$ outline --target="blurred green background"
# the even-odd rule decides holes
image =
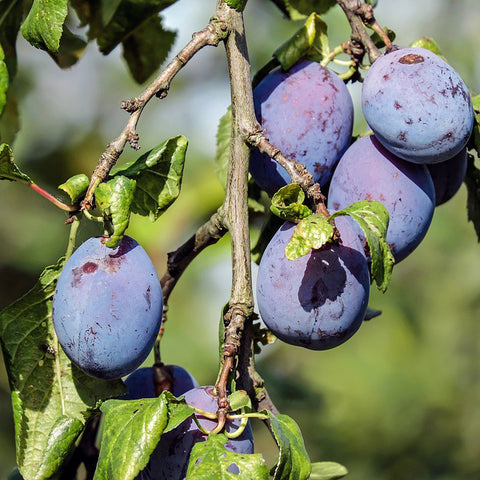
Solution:
[[[480,478],[480,254],[472,225],[467,223],[465,186],[454,199],[437,210],[426,239],[410,257],[395,268],[392,284],[385,295],[373,291],[370,305],[383,311],[383,315],[364,324],[358,333],[343,346],[327,352],[312,352],[278,343],[265,349],[257,361],[276,405],[299,422],[312,461],[335,460],[349,467],[351,480],[462,480]],[[69,70],[60,71],[47,55],[19,40],[19,72],[12,89],[18,101],[22,128],[14,144],[17,165],[38,183],[54,193],[56,186],[75,173],[91,173],[105,145],[121,131],[128,115],[119,109],[120,101],[136,95],[142,89],[132,81],[118,51],[104,58],[92,44],[80,62]],[[213,162],[217,121],[230,102],[223,47],[203,50],[175,80],[168,98],[149,104],[138,126],[143,152],[176,134],[185,134],[190,140],[182,194],[172,208],[156,223],[134,217],[128,232],[147,249],[160,275],[165,271],[166,253],[184,242],[221,202],[223,191],[216,177]],[[217,325],[222,306],[228,298],[230,274],[229,245],[227,237],[195,260],[173,292],[162,353],[164,362],[180,364],[190,370],[201,383],[214,383],[217,371]],[[54,263],[65,250],[68,232],[64,214],[21,185],[2,181],[0,188],[0,308],[27,292],[44,266]],[[398,45],[406,45],[423,35],[435,38],[451,64],[460,72],[474,94],[480,92],[480,54],[478,50],[480,15],[479,0],[380,0],[376,13],[378,21],[396,31]],[[253,72],[268,61],[274,49],[299,27],[283,19],[275,7],[265,0],[250,0],[245,16]],[[179,31],[175,50],[189,39],[193,31],[204,27],[214,9],[216,1],[181,0],[164,12],[165,24]],[[8,385],[2,363],[0,377],[0,476],[4,479],[15,463],[13,426]],[[338,7],[327,15],[331,47],[347,39],[350,33]],[[272,463],[277,451],[267,431],[260,422],[255,426],[256,448]],[[356,132],[365,129],[358,102],[359,84],[352,88],[357,113]],[[95,226],[81,225],[82,239],[95,233]],[[121,161],[135,158],[135,153],[127,151]]]

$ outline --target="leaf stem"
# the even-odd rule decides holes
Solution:
[[[79,207],[72,205],[67,205],[62,202],[46,191],[38,185],[32,182],[28,184],[29,187],[52,203],[59,208],[65,211],[72,212],[77,211]]]

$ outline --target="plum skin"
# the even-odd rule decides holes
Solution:
[[[378,58],[368,71],[362,87],[362,106],[365,119],[382,145],[397,156],[409,162],[430,164],[447,160],[460,152],[467,142],[473,127],[473,110],[470,95],[467,87],[457,72],[439,57],[429,50],[411,47],[384,54]]]
[[[67,261],[58,280],[53,300],[53,323],[60,344],[70,360],[86,373],[100,378],[109,379],[121,378],[134,370],[145,360],[152,348],[160,327],[163,303],[161,286],[155,269],[145,250],[132,238],[124,236],[117,248],[113,249],[104,246],[104,237],[92,237],[81,245]]]
[[[162,436],[160,441],[150,458],[148,466],[142,471],[137,480],[177,480],[185,478],[188,467],[190,453],[195,443],[205,441],[207,436],[200,431],[191,416],[175,428]],[[186,403],[214,414],[218,409],[217,399],[213,394],[214,386],[201,386],[188,391],[184,395]],[[249,454],[254,453],[253,435],[249,422],[246,428],[238,438],[228,440],[225,445],[227,450],[238,453]],[[200,424],[207,430],[211,431],[218,425],[216,421],[197,415]],[[240,424],[240,419],[226,420],[225,431],[230,432],[236,431]],[[238,467],[231,465],[234,469]]]
[[[316,62],[300,61],[287,71],[278,69],[270,73],[258,84],[253,93],[256,116],[270,142],[281,150],[285,156],[304,164],[315,180],[323,186],[330,180],[335,165],[350,143],[353,125],[353,104],[349,93],[343,81],[335,74]],[[250,160],[250,173],[260,187],[271,194],[290,182],[290,178],[285,169],[265,154],[261,154],[257,149],[252,149]]]
[[[462,184],[466,174],[468,163],[466,148],[464,148],[461,152],[452,158],[443,162],[429,165],[427,166],[432,178],[435,190],[436,206],[442,205],[452,198],[460,188]]]
[[[257,302],[262,320],[279,339],[289,344],[316,350],[324,350],[336,347],[350,338],[360,327],[366,311],[370,288],[370,279],[367,261],[360,241],[350,219],[343,217],[334,219],[341,236],[341,244],[337,245],[329,243],[320,249],[312,249],[309,254],[292,261],[285,257],[285,247],[292,235],[295,225],[287,222],[279,229],[270,242],[265,251],[259,266],[257,282]]]
[[[345,153],[340,161],[332,178],[328,195],[328,208],[335,211],[346,207],[360,200],[375,200],[380,202],[389,210],[390,219],[387,235],[387,240],[397,263],[407,257],[420,243],[426,234],[433,216],[435,205],[435,195],[433,182],[426,166],[403,161],[384,148],[373,136],[359,138]],[[365,236],[361,230],[357,229],[361,239],[365,243]]]
[[[121,399],[126,400],[132,400],[146,398],[152,398],[156,397],[152,368],[148,367],[144,367],[138,369],[133,372],[126,378],[125,383],[127,387],[127,394]],[[187,370],[177,365],[165,365],[171,372],[173,381],[172,384],[172,393],[175,397],[179,397],[187,391],[200,386],[194,378]]]

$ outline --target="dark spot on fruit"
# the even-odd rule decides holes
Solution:
[[[323,164],[317,162],[317,163],[314,164],[314,169],[315,173],[320,174],[322,174],[325,169],[326,169],[325,165],[321,165]]]
[[[397,138],[401,141],[405,142],[406,140],[406,132],[400,132],[397,136]]]
[[[413,119],[409,118],[410,119],[405,120],[405,123],[408,125],[412,125],[413,123]]]
[[[92,262],[86,262],[82,267],[82,271],[85,273],[89,274],[94,272],[97,270],[98,266],[96,263]]]
[[[387,74],[383,75],[383,77],[384,81],[388,81],[390,77],[389,74]]]
[[[397,101],[395,101],[394,104],[395,109],[397,110],[403,108],[401,104]]]
[[[401,57],[398,61],[399,63],[408,65],[421,63],[424,62],[424,57],[420,55],[411,53]]]

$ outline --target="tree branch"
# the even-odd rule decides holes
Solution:
[[[100,157],[99,162],[92,175],[89,186],[84,199],[81,204],[82,209],[90,209],[92,205],[93,194],[97,186],[104,181],[122,153],[127,141],[135,149],[139,149],[138,138],[136,127],[145,106],[153,96],[164,98],[168,93],[172,80],[176,75],[196,53],[206,46],[217,46],[219,42],[227,36],[229,29],[227,24],[215,15],[207,26],[198,32],[194,33],[192,39],[175,57],[160,74],[145,90],[142,94],[135,98],[122,102],[122,108],[130,113],[130,117],[124,129],[116,139],[109,143],[106,149]]]
[[[347,18],[350,24],[351,30],[351,39],[353,44],[358,43],[363,45],[368,54],[370,62],[373,63],[381,54],[373,42],[365,28],[366,24],[371,24],[375,22],[372,7],[364,3],[360,0],[337,0],[337,2],[344,11]]]

